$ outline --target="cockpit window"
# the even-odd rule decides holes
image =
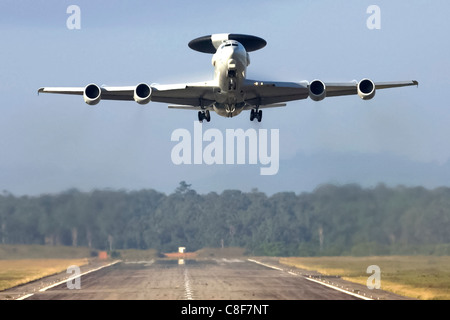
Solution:
[[[235,42],[228,42],[220,46],[220,48],[233,46],[234,47],[238,47],[238,44]]]

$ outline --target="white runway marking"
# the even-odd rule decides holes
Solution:
[[[357,294],[340,288],[323,282],[318,280],[306,277],[303,277],[306,279],[320,284],[325,286],[339,291],[356,297],[360,299],[367,300],[373,300],[373,299]]]
[[[249,259],[247,260],[264,266],[270,268],[281,271],[285,271],[283,269],[270,265],[251,259]]]
[[[69,278],[58,282],[46,287],[39,290],[39,292],[45,292],[45,291],[54,287],[75,279],[77,278],[85,275],[99,270],[113,265],[118,263],[122,261],[120,259],[109,264],[90,270],[79,275],[74,276],[70,277]],[[18,299],[15,300],[23,300],[28,298],[34,295],[34,293],[30,293],[32,294],[27,294],[18,298]]]
[[[188,274],[188,271],[186,267],[184,270],[184,279],[185,291],[185,295],[187,300],[193,300],[192,294],[192,290],[190,286],[190,282]]]
[[[364,300],[373,300],[373,299],[348,291],[332,285],[324,283],[324,282],[318,280],[303,276],[300,277],[302,277],[310,281],[312,281],[330,288],[337,290],[346,294],[351,295]],[[266,264],[252,259],[248,259],[248,261],[256,263],[264,266],[270,268],[284,272],[284,270],[278,267]],[[288,271],[286,272],[291,275],[300,276],[292,272]]]

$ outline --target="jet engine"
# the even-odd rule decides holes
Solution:
[[[90,84],[85,87],[83,94],[84,101],[89,105],[95,105],[99,103],[101,99],[101,89],[95,84]]]
[[[357,92],[360,98],[364,100],[368,100],[372,99],[375,95],[376,90],[375,85],[373,81],[369,79],[363,79],[358,83],[357,88]]]
[[[151,97],[152,90],[150,86],[145,83],[139,83],[134,90],[134,95],[133,97],[136,102],[140,104],[146,104],[150,101]]]
[[[326,87],[325,85],[322,81],[318,80],[313,80],[309,85],[309,97],[314,101],[319,101],[323,100],[326,96]]]

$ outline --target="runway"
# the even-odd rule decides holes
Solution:
[[[51,287],[42,292],[36,291],[29,295],[21,296],[27,300],[356,300],[363,299],[363,295],[356,295],[349,291],[341,290],[313,281],[300,273],[295,273],[287,269],[255,260],[242,258],[243,259],[221,259],[187,260],[181,265],[178,260],[157,260],[134,262],[120,262],[87,274],[81,277],[79,289],[75,289],[64,281]],[[388,299],[396,299],[393,295]]]

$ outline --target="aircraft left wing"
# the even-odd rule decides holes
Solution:
[[[245,80],[242,90],[245,92],[245,101],[248,106],[258,106],[262,107],[295,100],[306,99],[309,95],[308,82],[306,81],[297,83],[293,82],[279,82],[265,81]]]
[[[245,93],[246,98],[245,100],[247,104],[246,108],[249,109],[253,106],[268,107],[272,105],[277,106],[277,104],[290,101],[305,99],[309,97],[314,101],[318,101],[322,100],[326,97],[330,97],[350,95],[359,95],[362,99],[367,100],[372,99],[378,89],[394,88],[408,86],[418,86],[418,82],[414,80],[410,81],[388,82],[379,82],[375,83],[369,79],[362,79],[364,80],[338,83],[325,83],[319,80],[298,82],[280,82],[264,81],[246,80],[242,89]]]
[[[77,95],[82,95],[87,104],[94,105],[100,102],[100,100],[116,100],[135,101],[141,104],[147,103],[151,101],[203,107],[211,106],[214,102],[214,92],[219,88],[212,82],[202,82],[200,83],[193,83],[169,85],[149,85],[142,82],[136,86],[99,86],[95,84],[90,84],[85,87],[45,87],[39,88],[38,93],[47,93]]]

